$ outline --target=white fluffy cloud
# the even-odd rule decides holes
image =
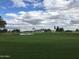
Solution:
[[[7,13],[6,16],[11,16],[9,17],[15,18],[19,16],[14,13]]]
[[[57,20],[55,23],[60,24],[61,26],[61,24],[67,27],[68,29],[68,27],[73,28],[77,28],[79,25],[79,1],[77,0],[49,0],[51,1],[47,0],[45,0],[43,1],[45,9],[48,11],[54,11],[59,13],[61,15],[57,16],[58,20],[57,19],[54,20]],[[60,19],[60,20],[59,21],[59,19]]]
[[[24,0],[11,0],[14,4],[14,6],[19,7],[25,7],[26,5],[24,2]]]
[[[27,12],[22,11],[17,14],[19,15],[12,13],[14,14],[10,13],[8,13],[4,15],[8,16],[13,18],[9,20],[7,20],[8,26],[9,24],[13,24],[18,25],[16,24],[21,25],[28,26],[32,26],[36,25],[42,27],[47,27],[52,26],[49,24],[53,24],[54,21],[55,23],[55,19],[52,19],[52,16],[54,18],[55,17],[60,14],[57,14],[59,13],[53,12],[54,13],[48,12],[39,11],[35,11]],[[14,17],[12,17],[12,16],[13,16]]]
[[[42,2],[40,2],[37,0],[10,0],[12,1],[14,6],[17,7],[22,7],[26,8],[29,4],[30,2],[31,4],[31,6],[32,4],[34,8],[39,7],[39,8],[43,6]]]
[[[79,9],[78,5],[79,1],[75,0],[44,0],[43,3],[46,10],[47,11],[32,11],[28,12],[22,11],[18,12],[18,14],[11,13],[7,13],[6,16],[8,16],[14,18],[10,20],[12,21],[7,21],[8,23],[12,23],[16,24],[14,23],[19,24],[17,23],[21,24],[24,24],[26,26],[31,26],[35,25],[44,27],[49,28],[53,28],[51,27],[55,25],[56,26],[64,26],[66,29],[69,28],[67,29],[71,28],[69,29],[77,28],[79,25]],[[33,2],[35,6],[39,6],[38,5],[40,6],[42,4],[38,4],[35,0],[26,0],[32,2]],[[23,2],[23,0],[20,1]]]
[[[8,13],[5,15],[11,17],[14,18],[10,20],[12,21],[7,21],[8,24],[16,24],[23,25],[24,23],[24,27],[25,26],[35,26],[33,25],[38,26],[49,28],[50,26],[50,28],[55,25],[63,26],[67,24],[68,24],[69,21],[66,19],[65,20],[65,15],[64,17],[61,13],[61,15],[57,12],[51,12],[50,10],[50,12],[36,11],[26,12],[22,11],[18,13],[19,14],[15,16],[15,14],[9,13]],[[13,17],[12,16],[13,14]],[[66,21],[67,21],[67,22],[66,23]],[[28,24],[29,25],[27,25],[27,24]]]
[[[62,9],[67,9],[69,5],[72,1],[73,0],[49,0],[51,1],[47,0],[44,0],[43,2],[46,9],[49,10],[55,10],[53,9],[57,10]]]

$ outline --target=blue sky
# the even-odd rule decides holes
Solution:
[[[20,7],[14,6],[13,2],[10,0],[0,0],[0,15],[4,15],[6,13],[16,13],[20,11],[27,11],[25,12],[33,11],[44,10],[43,6],[41,7],[36,7],[34,8],[31,2],[25,1],[24,3],[28,4],[28,6],[24,7]],[[37,0],[40,2],[42,2],[42,0]]]
[[[8,24],[15,24],[15,27],[18,27],[20,25],[24,25],[19,27],[21,27],[30,26],[34,27],[32,26],[38,26],[46,28],[53,28],[53,26],[56,26],[65,27],[65,29],[74,29],[79,27],[79,0],[0,0],[0,14],[7,23],[8,28],[9,27],[11,27],[13,26]]]

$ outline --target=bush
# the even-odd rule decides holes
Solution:
[[[20,32],[20,30],[19,29],[15,29],[11,32]]]
[[[76,32],[79,32],[79,29],[76,29]]]
[[[73,32],[71,30],[67,30],[64,32]]]
[[[8,30],[7,29],[3,29],[1,30],[0,28],[0,32],[8,32]]]

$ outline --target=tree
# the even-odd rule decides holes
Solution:
[[[72,30],[67,30],[64,32],[72,32]]]
[[[7,29],[3,29],[2,32],[8,32],[8,30]]]
[[[59,26],[57,26],[56,31],[57,32],[59,32],[60,29]]]
[[[60,28],[60,30],[58,31],[63,32],[64,30],[64,28]]]
[[[51,32],[51,29],[45,29],[44,32]]]
[[[6,20],[5,22],[1,16],[0,17],[0,26],[1,28],[5,27],[6,23]]]
[[[58,25],[55,29],[56,29],[56,32],[63,32],[64,30],[64,28],[60,28]]]
[[[7,29],[0,29],[0,33],[3,32],[1,33],[5,32],[9,32],[8,31]]]
[[[79,32],[79,29],[76,29],[76,32]]]
[[[54,26],[54,29],[56,29],[56,26]]]
[[[20,30],[19,29],[15,29],[11,32],[20,32]]]

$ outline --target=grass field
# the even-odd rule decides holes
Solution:
[[[79,33],[39,33],[38,35],[38,33],[33,35],[27,36],[28,35],[24,36],[16,35],[0,34],[0,56],[3,55],[3,56],[5,55],[9,55],[10,57],[8,58],[4,57],[0,57],[0,59],[2,58],[3,59],[79,59]]]

